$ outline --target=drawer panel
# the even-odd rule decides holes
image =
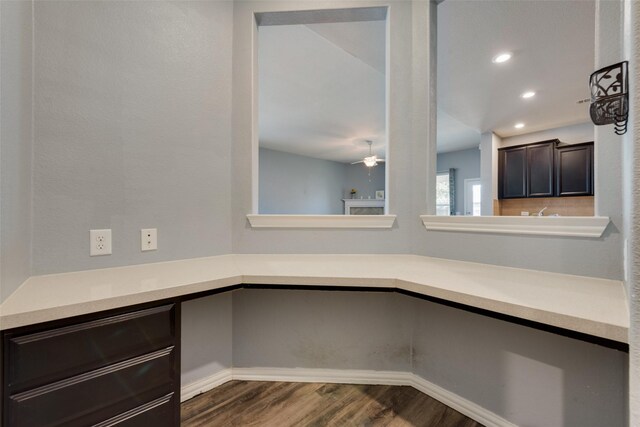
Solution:
[[[176,409],[176,396],[172,393],[167,395],[114,417],[110,419],[95,425],[92,427],[138,427],[142,426],[165,427],[177,427],[179,424],[179,413]]]
[[[175,352],[173,346],[144,355],[24,392],[9,395],[9,425],[17,427],[54,426],[72,427],[93,425],[173,392],[176,386],[175,381],[179,381],[175,368]]]
[[[172,320],[175,315],[175,308],[173,304],[114,316],[41,332],[18,336],[9,335],[6,344],[6,354],[8,391],[11,394],[86,372],[143,354],[173,345],[175,334]]]

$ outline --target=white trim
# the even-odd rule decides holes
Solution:
[[[397,215],[276,215],[248,214],[247,217],[252,228],[379,228],[388,229],[392,228]]]
[[[420,215],[426,230],[435,231],[449,231],[483,233],[513,234],[526,235],[544,235],[568,237],[581,237],[600,238],[610,221],[608,217],[558,217],[548,216],[544,217],[532,216],[449,216]]]
[[[232,380],[232,368],[227,368],[212,375],[201,379],[181,387],[180,402],[183,402],[192,398],[199,394],[204,393],[227,382]]]
[[[273,368],[253,367],[251,368],[234,368],[225,370],[186,386],[182,387],[181,398],[182,402],[200,393],[208,391],[230,380],[297,382],[355,384],[394,385],[410,386],[424,393],[468,417],[488,427],[516,427],[516,425],[490,411],[411,372],[393,371],[319,369],[295,368]]]

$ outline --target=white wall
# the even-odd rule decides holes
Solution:
[[[31,273],[31,184],[32,128],[32,31],[32,3],[25,1],[1,1],[0,6],[0,53],[2,57],[0,64],[0,120],[1,126],[0,137],[0,303],[10,295]]]
[[[33,267],[35,274],[87,269],[212,255],[230,252],[231,50],[233,4],[229,2],[68,2],[35,2],[35,132],[33,167],[34,242]],[[87,232],[93,228],[111,228],[113,232],[113,256],[89,257]],[[140,252],[140,228],[158,228],[158,251]]]

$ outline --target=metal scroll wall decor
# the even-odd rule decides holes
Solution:
[[[615,134],[620,135],[626,134],[629,109],[629,93],[628,70],[628,60],[602,68],[592,73],[590,77],[590,89],[591,95],[590,114],[592,122],[596,125],[602,125],[615,124]]]

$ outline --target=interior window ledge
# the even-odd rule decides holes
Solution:
[[[360,229],[388,229],[392,228],[397,215],[300,215],[256,214],[248,214],[247,217],[252,228],[337,228]]]
[[[610,221],[609,217],[588,217],[518,216],[449,216],[421,215],[420,218],[428,231],[447,231],[481,233],[560,236],[565,237],[582,237],[597,238],[601,237]]]

